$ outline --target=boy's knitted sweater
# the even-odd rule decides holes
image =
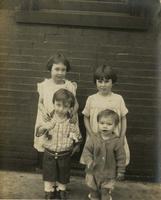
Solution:
[[[125,152],[123,146],[124,145],[121,145],[119,137],[114,134],[112,134],[112,136],[105,140],[102,138],[100,134],[98,134],[92,136],[88,138],[83,151],[81,159],[81,163],[86,164],[88,167],[86,169],[87,172],[100,177],[100,178],[104,178],[111,179],[116,178],[118,172],[119,173],[124,173],[125,171],[125,159],[126,161]]]

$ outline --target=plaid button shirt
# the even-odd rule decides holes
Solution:
[[[44,138],[43,143],[43,147],[49,149],[49,150],[58,152],[71,150],[74,142],[76,143],[80,141],[82,139],[78,125],[78,123],[74,124],[69,122],[69,119],[66,119],[62,121],[60,121],[56,120],[53,116],[53,119],[45,125],[49,131],[49,135],[51,136],[51,139],[48,139],[45,135]]]

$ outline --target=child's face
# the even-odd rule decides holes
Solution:
[[[63,63],[59,63],[57,64],[53,64],[53,65],[51,69],[51,76],[54,81],[59,83],[60,81],[61,83],[64,78],[65,80],[66,72],[66,67]]]
[[[96,80],[96,85],[99,93],[103,95],[106,95],[110,93],[112,89],[112,80],[110,79],[106,80],[108,79],[105,79],[101,80]]]
[[[108,116],[110,117],[102,117],[104,116],[100,117],[99,121],[98,122],[98,130],[101,134],[106,136],[110,135],[113,131],[115,127],[115,121],[112,117]]]
[[[71,108],[69,103],[64,104],[62,101],[55,101],[54,104],[54,109],[57,114],[63,116],[67,114],[69,111],[70,113]]]

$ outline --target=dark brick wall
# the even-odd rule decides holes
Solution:
[[[157,48],[157,38],[156,33],[148,31],[146,32],[119,30],[66,27],[50,25],[22,24],[16,24],[15,19],[15,12],[1,9],[0,16],[0,164],[6,165],[13,163],[18,166],[34,166],[37,161],[37,154],[32,147],[33,143],[33,135],[37,106],[37,102],[38,96],[36,90],[36,83],[51,75],[45,70],[45,63],[49,56],[57,51],[61,51],[68,57],[71,62],[72,70],[68,77],[78,83],[78,99],[80,106],[80,113],[84,106],[87,96],[96,92],[95,87],[92,81],[92,74],[95,67],[106,60],[117,70],[119,79],[117,84],[114,87],[114,91],[124,96],[129,111],[127,136],[131,152],[131,163],[128,168],[127,174],[132,176],[147,177],[155,177],[155,169],[157,162],[155,157],[156,137],[157,128],[156,123],[158,116],[158,110],[157,83],[158,79]]]

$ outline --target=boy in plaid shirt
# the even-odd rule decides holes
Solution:
[[[70,171],[71,155],[75,152],[79,145],[81,141],[81,137],[78,125],[78,123],[71,123],[70,118],[70,112],[71,114],[75,103],[75,99],[72,93],[65,89],[60,89],[54,94],[53,98],[53,102],[54,108],[53,115],[50,121],[44,123],[38,127],[37,132],[37,137],[41,137],[41,141],[42,147],[46,150],[44,151],[43,166],[43,175],[45,194],[45,199],[66,199],[66,185],[69,181],[70,175]]]

